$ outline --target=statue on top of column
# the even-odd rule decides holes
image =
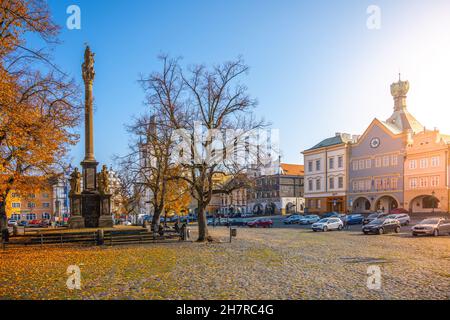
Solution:
[[[91,51],[89,46],[87,46],[85,51],[84,58],[84,62],[82,66],[82,70],[83,78],[85,82],[92,82],[94,79],[95,75],[94,64],[95,60],[94,58],[95,54]]]

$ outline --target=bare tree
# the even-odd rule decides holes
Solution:
[[[252,113],[258,102],[249,96],[247,87],[240,82],[240,78],[248,72],[248,68],[240,58],[209,69],[201,65],[190,68],[187,72],[183,72],[177,60],[162,56],[163,71],[142,80],[150,107],[157,110],[166,123],[176,130],[172,141],[177,142],[171,156],[183,168],[182,173],[178,178],[184,180],[189,184],[192,196],[198,202],[198,213],[199,241],[211,240],[208,233],[205,211],[214,194],[227,193],[244,185],[245,171],[251,155],[250,148],[251,140],[246,140],[254,131],[265,127],[264,121],[257,121]],[[227,183],[220,180],[220,176],[228,176]]]

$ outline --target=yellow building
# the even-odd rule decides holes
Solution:
[[[13,219],[18,221],[25,220],[27,221],[45,219],[51,219],[53,210],[52,192],[52,188],[48,187],[47,189],[37,192],[25,195],[22,195],[17,192],[13,191],[9,194],[7,201],[7,213],[8,219]]]

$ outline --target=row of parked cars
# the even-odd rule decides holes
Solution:
[[[293,215],[282,221],[286,224],[292,224],[311,225],[312,231],[323,231],[342,230],[345,225],[362,225],[362,233],[367,234],[399,233],[402,226],[407,226],[411,223],[411,219],[409,215],[405,213],[386,213],[379,212],[368,215],[367,218],[361,214],[353,214],[349,215],[334,213],[328,213],[320,217],[317,215]],[[413,236],[426,235],[431,235],[435,236],[444,235],[450,235],[450,220],[443,218],[427,218],[418,224],[412,227],[411,230]]]
[[[273,220],[269,218],[262,218],[264,217],[250,220],[246,220],[242,218],[216,218],[218,219],[210,218],[206,221],[208,225],[223,226],[237,226],[255,228],[271,228],[273,225]]]
[[[17,226],[21,227],[36,228],[46,228],[50,225],[50,221],[48,220],[33,220],[27,221],[29,220],[24,220],[18,221],[13,219],[9,219],[11,220],[8,220],[8,226],[11,227]]]

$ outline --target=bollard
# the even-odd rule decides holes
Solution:
[[[230,243],[232,242],[232,238],[235,237],[237,237],[237,228],[235,227],[230,227]]]
[[[102,245],[104,244],[104,231],[103,229],[99,229],[97,232],[97,245],[101,246]]]

